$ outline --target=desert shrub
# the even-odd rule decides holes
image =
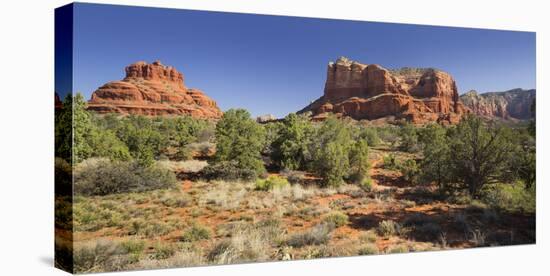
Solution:
[[[225,239],[215,244],[212,248],[208,253],[207,255],[207,259],[211,262],[218,262],[225,263],[219,259],[226,259],[231,254],[235,251],[233,247],[233,245],[230,239]]]
[[[290,185],[287,179],[274,175],[272,175],[265,179],[257,179],[256,184],[256,186],[255,186],[257,190],[263,190],[265,191],[273,189],[279,189]]]
[[[107,271],[116,271],[123,270],[130,262],[124,254],[124,250],[117,244],[111,241],[101,240],[94,243],[75,247],[73,252],[74,264],[74,271],[77,273],[85,273]]]
[[[471,204],[472,200],[472,198],[469,194],[465,193],[455,193],[448,197],[447,197],[446,201],[453,204],[466,205]]]
[[[360,183],[360,185],[359,185],[362,190],[366,192],[371,192],[372,190],[372,178],[368,177],[366,178],[364,178]]]
[[[186,146],[186,150],[190,151],[191,155],[195,154],[202,157],[206,157],[210,155],[211,153],[215,152],[215,144],[210,142],[199,142],[201,143],[194,142],[196,143],[191,143]]]
[[[328,224],[332,224],[336,227],[340,227],[346,225],[348,222],[348,216],[341,212],[335,211],[326,215],[323,219],[324,222]]]
[[[224,113],[223,118],[216,124],[216,146],[215,163],[231,161],[235,162],[235,166],[240,169],[251,170],[259,174],[266,172],[261,157],[261,152],[265,143],[265,131],[263,127],[250,117],[249,112],[243,109],[230,109]]]
[[[176,253],[176,248],[174,245],[160,242],[159,242],[155,245],[153,255],[152,253],[151,258],[158,260],[166,259],[171,257],[172,256]]]
[[[174,230],[173,229],[173,228],[166,224],[157,222],[149,222],[139,226],[140,227],[137,233],[139,235],[140,235],[144,236],[148,238],[159,237],[167,234]],[[132,225],[133,228],[136,225]]]
[[[487,246],[487,234],[483,231],[479,229],[473,229],[475,230],[471,230],[469,234],[470,238],[469,241],[476,247],[480,247]]]
[[[158,164],[168,168],[173,171],[177,172],[196,173],[201,171],[209,164],[205,161],[197,160],[177,161],[174,161],[165,160],[157,162],[160,163]]]
[[[181,147],[177,149],[176,153],[172,156],[174,160],[181,161],[190,160],[193,158],[193,154],[192,150],[188,147]]]
[[[262,225],[240,225],[233,228],[229,234],[230,238],[222,240],[214,244],[214,245],[207,254],[207,259],[212,263],[221,264],[225,264],[241,262],[260,261],[268,260],[270,256],[269,252],[274,241],[279,236],[280,230],[275,230],[275,226],[272,221]]]
[[[385,127],[381,127],[377,128],[377,134],[382,141],[389,144],[393,147],[399,140],[399,128],[392,126],[389,126]]]
[[[350,157],[349,155],[350,163],[350,169],[351,179],[360,184],[367,178],[369,177],[369,170],[370,166],[368,158],[369,153],[369,149],[368,144],[366,140],[361,139],[355,142],[350,151]]]
[[[211,230],[203,226],[196,224],[194,224],[184,232],[181,238],[182,241],[188,242],[192,242],[200,240],[209,239],[211,236]]]
[[[368,244],[359,248],[358,253],[358,255],[374,255],[379,253],[378,247],[376,245],[372,244]]]
[[[407,123],[401,127],[399,132],[400,140],[400,149],[407,152],[418,152],[420,149],[420,145],[418,141],[418,132],[415,126],[411,124]]]
[[[286,178],[291,184],[303,184],[305,178],[305,174],[304,172],[288,170],[282,170],[280,174]]]
[[[387,238],[388,237],[396,235],[403,235],[406,233],[406,229],[400,224],[394,221],[390,220],[385,220],[380,222],[377,228],[377,230],[378,234]]]
[[[395,155],[396,154],[388,154],[383,157],[383,166],[385,169],[392,170],[398,170],[400,165],[400,164]]]
[[[298,115],[294,113],[289,113],[284,119],[278,130],[277,138],[273,140],[271,147],[273,151],[271,155],[273,160],[277,165],[280,168],[291,170],[305,169],[308,156],[310,156],[309,147],[313,139],[314,129],[312,124],[306,116],[302,115]]]
[[[386,250],[386,252],[390,254],[401,253],[405,253],[409,252],[409,248],[405,245],[397,245],[389,247]]]
[[[413,184],[417,183],[419,177],[420,171],[420,170],[415,160],[411,159],[406,160],[400,164],[399,169],[403,176],[403,178]]]
[[[378,132],[376,128],[368,127],[366,127],[361,130],[360,137],[361,138],[366,140],[367,144],[374,147],[380,144],[381,140],[379,136],[378,137]]]
[[[361,241],[369,243],[375,243],[378,237],[375,231],[373,231],[369,230],[361,235],[360,238]]]
[[[125,253],[129,255],[129,261],[133,263],[139,261],[139,260],[143,254],[143,252],[145,248],[145,241],[141,240],[134,239],[130,239],[120,243],[121,248],[123,249]]]
[[[160,199],[160,203],[165,206],[167,207],[176,208],[182,208],[187,206],[192,202],[192,198],[188,195],[180,193],[177,193],[177,194],[166,196]]]
[[[236,161],[224,161],[222,162],[218,162],[207,166],[202,170],[203,176],[206,180],[225,180],[229,181],[234,180],[244,180],[249,181],[255,179],[257,176],[257,171],[247,168],[240,167]]]
[[[309,245],[317,245],[329,243],[328,242],[330,238],[330,234],[332,231],[334,226],[325,223],[321,223],[316,225],[309,230],[301,233],[297,233],[290,236],[286,243],[290,246],[295,247],[301,247]]]
[[[111,161],[103,159],[93,159],[81,164],[75,169],[74,184],[74,188],[75,194],[82,195],[102,195],[131,192],[140,192],[158,189],[171,188],[175,186],[177,180],[173,172],[161,166],[156,165],[144,166],[136,162]]]

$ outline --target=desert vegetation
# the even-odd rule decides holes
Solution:
[[[65,107],[75,106],[56,113],[56,177],[70,181],[56,181],[56,189],[61,191],[56,199],[56,235],[67,235],[74,230],[73,264],[64,264],[79,272],[91,272],[279,260],[412,252],[443,249],[531,243],[535,242],[535,135],[527,125],[503,125],[467,115],[455,126],[432,124],[421,126],[407,124],[374,126],[347,119],[329,117],[321,122],[311,122],[306,115],[289,114],[283,120],[258,124],[245,109],[227,110],[219,121],[201,120],[186,116],[158,117],[99,115],[87,111],[82,96],[65,99]],[[74,121],[73,140],[65,136],[64,127]],[[56,244],[60,249],[68,244]]]

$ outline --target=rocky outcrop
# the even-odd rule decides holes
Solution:
[[[327,70],[327,77],[323,96],[297,113],[311,112],[313,120],[322,120],[330,113],[334,113],[338,116],[345,116],[360,120],[377,120],[382,118],[395,119],[404,119],[414,123],[420,124],[434,121],[444,123],[457,123],[466,110],[460,100],[455,81],[449,74],[435,69],[403,68],[399,70],[389,70],[375,64],[362,64],[342,57],[333,63],[329,63]]]
[[[63,108],[63,104],[57,92],[53,93],[55,94],[54,105],[55,110],[59,110]]]
[[[536,89],[526,90],[518,88],[502,92],[491,92],[479,94],[475,91],[470,91],[460,96],[462,101],[473,113],[486,118],[493,118],[495,117],[508,120],[511,119],[525,120],[533,118],[536,115],[530,110],[535,99]]]
[[[109,82],[98,88],[92,95],[87,108],[100,113],[110,113],[133,114],[156,116],[161,115],[188,115],[199,118],[212,119],[219,119],[223,115],[215,101],[205,95],[202,91],[185,87],[183,74],[172,67],[162,65],[158,60],[151,64],[142,61],[126,66],[126,77],[122,80]]]

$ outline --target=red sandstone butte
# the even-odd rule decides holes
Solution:
[[[327,77],[323,96],[313,102],[297,113],[312,112],[312,120],[322,120],[330,113],[359,120],[376,120],[385,118],[404,119],[416,124],[422,124],[430,122],[437,122],[445,124],[454,124],[459,122],[462,115],[468,111],[460,100],[455,81],[450,74],[434,69],[404,68],[397,70],[389,70],[375,64],[363,64],[341,57],[335,62],[328,63]]]
[[[184,75],[171,66],[164,66],[160,61],[156,61],[151,64],[141,61],[130,65],[125,68],[126,76],[123,80],[108,82],[97,89],[92,95],[88,105],[88,109],[99,113],[109,113],[132,114],[155,116],[170,115],[189,115],[197,118],[212,119],[221,119],[222,113],[215,101],[207,96],[201,91],[197,89],[187,88],[184,83]]]

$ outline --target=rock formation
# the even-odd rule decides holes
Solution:
[[[55,92],[54,107],[56,110],[61,109],[63,108],[63,104],[57,92]]]
[[[150,115],[190,115],[197,118],[214,119],[220,118],[222,114],[215,101],[205,95],[202,91],[185,87],[183,74],[172,67],[162,65],[158,60],[151,64],[142,61],[126,66],[126,76],[123,80],[108,82],[96,90],[88,103],[88,109],[101,113],[112,113]]]
[[[459,98],[456,83],[450,75],[444,72],[434,69],[403,68],[399,70],[388,70],[376,64],[363,64],[341,57],[334,63],[329,63],[324,91],[324,95],[297,113],[312,112],[313,120],[322,120],[330,113],[334,113],[338,116],[347,116],[357,120],[396,119],[404,119],[416,124],[420,124],[434,121],[442,123],[457,123],[466,111]]]
[[[535,99],[536,89],[526,90],[518,88],[502,92],[491,92],[479,94],[475,91],[470,91],[460,96],[461,99],[465,106],[469,108],[473,113],[483,117],[490,118],[496,117],[503,119],[513,119],[524,120],[532,118],[536,115],[531,112],[531,107]]]

